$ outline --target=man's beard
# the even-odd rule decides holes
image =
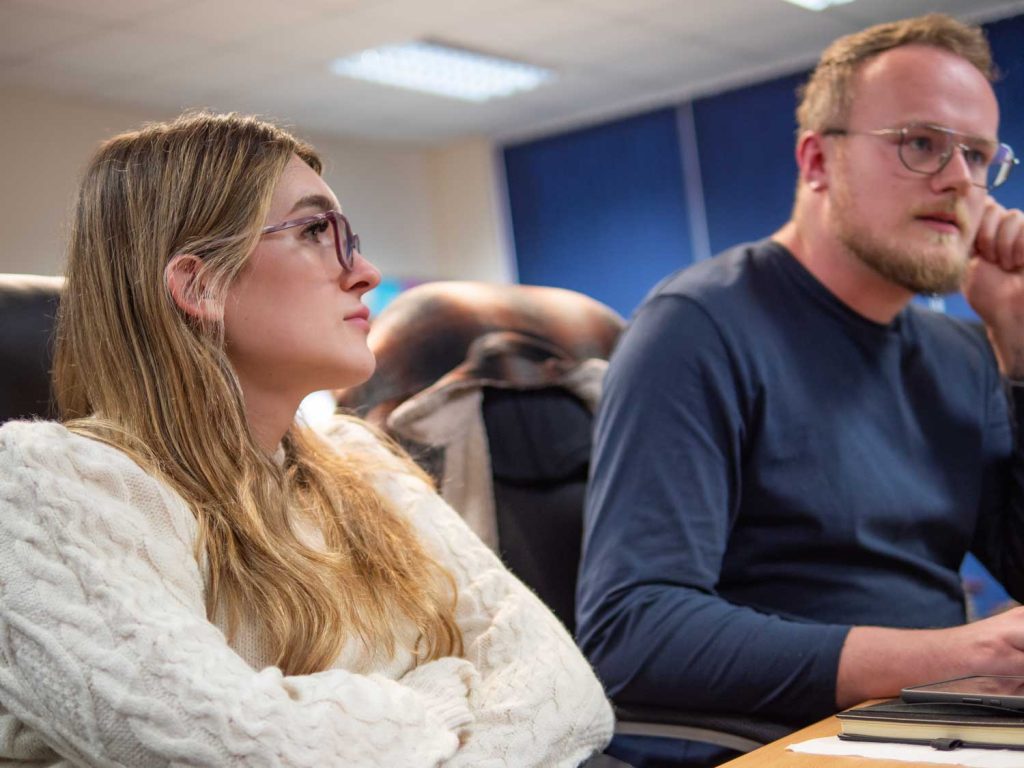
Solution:
[[[955,248],[952,242],[958,235],[935,232],[934,247],[900,243],[894,235],[889,238],[880,237],[849,220],[847,212],[853,210],[849,191],[841,184],[835,190],[833,214],[839,240],[859,260],[888,281],[916,294],[947,294],[959,290],[966,268],[969,255],[966,248]],[[966,219],[958,208],[954,212],[961,223]]]
[[[863,232],[850,233],[842,228],[839,233],[841,242],[863,263],[887,280],[915,294],[948,294],[959,290],[967,264],[967,254],[955,255],[947,249],[943,249],[943,253],[883,242],[868,236]],[[938,235],[939,239],[948,236]]]

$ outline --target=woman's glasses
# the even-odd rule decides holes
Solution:
[[[319,242],[319,238],[330,229],[333,236],[334,246],[339,264],[347,271],[354,270],[354,253],[361,250],[359,236],[353,233],[350,224],[344,215],[336,210],[328,210],[317,214],[283,222],[279,224],[266,226],[260,231],[263,235],[297,227],[305,227],[310,237]]]

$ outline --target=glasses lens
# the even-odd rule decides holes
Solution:
[[[338,212],[333,210],[325,213],[331,224],[331,233],[334,240],[334,246],[337,258],[343,269],[347,271],[353,271],[353,258],[351,244],[352,240],[347,220]]]
[[[908,169],[921,173],[930,174],[939,172],[947,161],[953,146],[953,139],[950,135],[927,126],[910,126],[903,129],[899,148],[901,159]]]
[[[987,171],[987,185],[990,190],[1003,184],[1007,179],[1016,161],[1014,153],[1011,147],[1006,144],[1000,144],[994,158]]]
[[[1008,146],[960,135],[931,126],[909,126],[902,129],[899,151],[901,160],[908,169],[925,174],[935,174],[943,170],[956,151],[961,151],[973,184],[990,189],[1000,185],[1005,181],[1014,162],[1012,151]]]
[[[339,258],[342,260],[342,265],[346,270],[351,271],[354,269],[354,251],[358,249],[358,239],[353,233],[347,219],[343,216],[339,214],[342,236],[342,240]]]

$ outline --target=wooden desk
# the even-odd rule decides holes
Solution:
[[[819,755],[796,753],[786,749],[787,745],[812,739],[836,735],[840,728],[838,719],[834,715],[724,764],[719,768],[911,768],[915,766],[927,766],[935,768],[935,763],[916,763],[868,758]]]

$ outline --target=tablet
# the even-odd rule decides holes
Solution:
[[[904,688],[901,692],[902,701],[909,703],[954,703],[977,704],[1024,710],[1024,676],[994,676],[982,675],[963,677],[922,685]]]

